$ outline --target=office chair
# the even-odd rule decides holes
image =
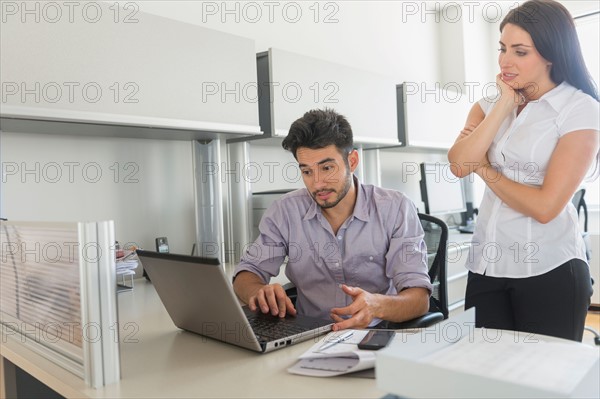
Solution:
[[[589,262],[592,254],[591,251],[591,246],[590,239],[588,231],[588,212],[586,203],[584,198],[586,190],[582,188],[575,193],[572,198],[572,202],[575,207],[578,216],[580,215],[582,208],[583,210],[584,219],[582,236],[584,240],[586,251],[586,257]]]
[[[448,318],[447,277],[447,256],[446,256],[448,237],[448,227],[444,221],[430,215],[419,213],[418,215],[425,234],[424,239],[427,246],[427,254],[430,280],[433,286],[433,290],[430,300],[430,309],[425,315],[400,323],[388,322],[387,328],[397,329],[424,328],[444,320]]]
[[[430,309],[426,314],[411,320],[399,323],[385,321],[379,324],[376,328],[397,329],[425,328],[448,318],[447,280],[446,259],[446,253],[448,238],[448,228],[445,222],[430,215],[418,213],[425,235],[424,239],[427,245],[428,263],[430,280],[433,285],[433,292],[430,298]],[[291,282],[283,286],[288,296],[295,305],[297,295],[297,289]]]

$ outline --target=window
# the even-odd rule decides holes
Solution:
[[[595,82],[597,87],[600,81],[600,49],[600,12],[595,12],[579,17],[575,18],[579,38],[585,62],[590,73]],[[597,180],[590,182],[584,182],[586,193],[585,197],[586,201],[592,208],[596,208],[600,207],[600,186]]]

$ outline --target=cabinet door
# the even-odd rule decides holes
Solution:
[[[153,127],[235,134],[259,134],[255,50],[255,41],[138,11],[135,3],[126,3],[124,8],[119,8],[116,3],[93,2],[87,3],[36,2],[31,4],[14,2],[10,12],[3,16],[1,43],[2,118],[83,122],[111,125]]]
[[[261,124],[264,131],[275,137],[285,137],[291,124],[309,110],[317,108],[332,108],[347,118],[353,129],[355,143],[398,145],[397,133],[395,84],[393,79],[370,72],[277,49],[270,49],[267,53],[259,54],[259,87],[268,89],[269,101],[261,102]],[[262,75],[267,82],[260,82]],[[263,70],[264,68],[268,68],[268,74]]]
[[[412,83],[405,83],[397,86],[398,112],[398,121],[399,139],[404,146],[449,149],[455,141],[465,124],[471,105],[465,93],[448,89],[427,87],[423,84],[419,85]]]

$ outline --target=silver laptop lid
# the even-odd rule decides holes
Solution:
[[[259,352],[264,351],[251,328],[240,304],[217,259],[202,258],[183,255],[167,254],[138,250],[138,255],[168,313],[176,326],[182,329]]]
[[[138,250],[138,255],[155,287],[157,292],[174,323],[179,328],[258,352],[267,352],[310,339],[314,339],[331,330],[332,321],[305,316],[286,316],[283,320],[275,316],[252,313],[246,307],[242,307],[218,260],[182,255],[169,254]],[[266,329],[257,337],[251,326],[245,312],[251,317],[254,323],[266,322]],[[284,327],[280,334],[272,334],[278,327]]]

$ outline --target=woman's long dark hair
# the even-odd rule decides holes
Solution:
[[[586,67],[583,57],[573,18],[567,9],[561,4],[552,0],[530,0],[509,12],[500,25],[500,32],[509,23],[518,26],[529,33],[537,50],[543,58],[552,63],[550,78],[558,85],[564,81],[590,95],[598,101],[598,93],[597,88]]]

